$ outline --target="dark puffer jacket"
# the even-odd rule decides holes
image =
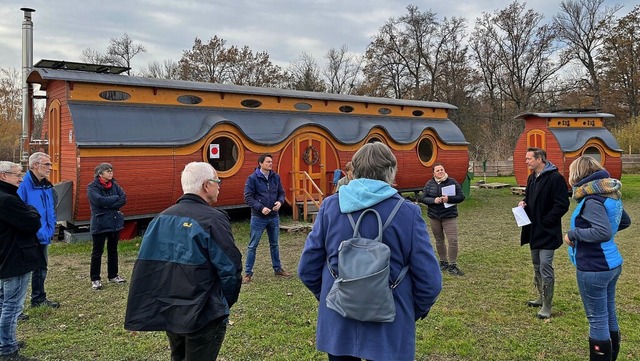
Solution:
[[[457,204],[463,202],[465,198],[462,192],[461,186],[459,184],[455,179],[448,177],[445,181],[439,184],[432,178],[426,183],[419,201],[427,205],[429,209],[427,213],[429,218],[438,219],[454,218],[458,217]],[[448,196],[448,204],[453,204],[453,206],[446,208],[443,203],[435,204],[435,198],[442,196],[442,188],[451,185],[455,185],[455,196]]]
[[[125,193],[115,180],[111,180],[112,188],[106,189],[100,182],[99,177],[96,177],[93,182],[88,185],[88,197],[91,210],[90,233],[97,234],[108,232],[113,232],[122,230],[124,226],[124,218],[119,209],[125,205],[127,200]]]

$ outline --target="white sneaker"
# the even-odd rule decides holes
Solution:
[[[95,280],[97,281],[92,281],[92,289],[97,290],[101,289],[102,287],[101,281],[99,280]]]
[[[109,282],[111,282],[119,284],[125,283],[126,281],[125,279],[118,275],[118,276],[109,279]]]

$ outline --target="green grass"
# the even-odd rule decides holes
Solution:
[[[525,307],[525,301],[534,296],[529,248],[519,246],[519,230],[510,211],[522,197],[511,194],[509,188],[490,190],[473,188],[471,197],[459,206],[460,267],[467,273],[463,278],[444,274],[444,289],[428,317],[417,323],[417,360],[523,360],[577,361],[588,359],[588,326],[575,282],[575,271],[562,247],[556,254],[555,266],[557,279],[553,315],[550,320],[542,321],[535,318],[537,309]],[[18,325],[18,337],[29,344],[21,353],[44,360],[169,360],[168,342],[162,332],[127,332],[123,327],[128,285],[105,284],[101,292],[90,289],[89,273],[90,243],[73,244],[55,243],[50,250],[50,262],[47,290],[50,298],[63,304],[58,310],[26,308],[31,319]],[[317,302],[296,277],[285,279],[275,278],[271,269],[267,242],[264,237],[258,252],[253,283],[243,286],[239,301],[233,308],[229,326],[219,360],[326,360],[326,356],[314,350]],[[626,175],[622,177],[625,207],[635,222],[629,229],[619,233],[618,244],[625,260],[622,276],[618,285],[618,309],[623,338],[620,360],[640,360],[640,286],[637,275],[640,271],[640,248],[637,241],[638,225],[634,215],[640,213],[640,175]],[[295,273],[306,233],[283,233],[281,237],[281,257],[287,270]],[[120,243],[120,273],[129,280],[140,239]],[[233,222],[234,234],[239,247],[244,254],[248,242],[249,226],[247,219]],[[515,184],[513,177],[491,177],[488,181]],[[565,230],[570,219],[568,213],[564,218]]]

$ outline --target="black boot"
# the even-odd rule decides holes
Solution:
[[[620,348],[620,341],[621,337],[619,329],[618,331],[610,331],[610,334],[612,346],[612,355],[611,359],[612,361],[616,361],[617,359]]]
[[[590,361],[612,361],[612,345],[611,340],[596,340],[589,338],[590,354]]]

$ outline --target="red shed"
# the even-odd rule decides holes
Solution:
[[[527,147],[537,147],[543,149],[547,152],[547,157],[558,169],[561,174],[568,180],[569,165],[577,158],[583,155],[591,156],[598,160],[609,172],[613,178],[620,178],[622,170],[622,152],[614,136],[604,126],[604,119],[615,117],[611,114],[605,113],[587,113],[554,112],[550,113],[524,113],[516,116],[525,120],[525,129],[518,139],[513,155],[516,182],[521,186],[525,186],[530,171],[527,167],[524,160]]]
[[[69,209],[68,216],[58,218],[74,225],[85,225],[91,217],[85,189],[92,179],[94,166],[102,162],[112,163],[119,183],[127,193],[128,203],[122,210],[127,219],[149,218],[174,203],[181,194],[180,175],[185,163],[204,160],[214,166],[223,182],[216,206],[224,208],[244,207],[243,190],[247,176],[255,169],[260,153],[272,153],[276,171],[281,175],[289,205],[320,201],[333,192],[333,172],[343,167],[363,144],[374,141],[385,142],[392,150],[400,163],[395,186],[400,191],[419,191],[431,175],[433,163],[445,163],[449,174],[461,183],[465,178],[468,165],[468,144],[459,128],[448,117],[448,112],[457,108],[446,103],[368,97],[137,77],[114,74],[121,70],[105,66],[57,61],[40,61],[27,80],[40,86],[47,94],[44,132],[48,137],[53,166],[52,181],[67,184],[69,189],[63,195],[62,209]]]

